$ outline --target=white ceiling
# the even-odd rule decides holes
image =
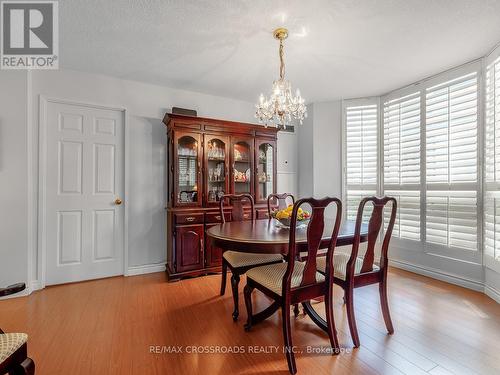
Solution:
[[[484,55],[500,40],[500,1],[484,0],[333,0],[285,1],[189,0],[185,1],[147,0],[62,0],[60,4],[60,64],[62,68],[79,70],[251,101],[256,101],[260,92],[267,93],[278,74],[278,45],[271,35],[272,29],[283,24],[289,28],[292,35],[285,42],[286,73],[294,88],[299,87],[307,102],[322,101],[344,98],[379,95]]]

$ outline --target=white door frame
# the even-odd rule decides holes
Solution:
[[[124,179],[124,204],[123,259],[123,275],[127,277],[128,273],[128,193],[129,189],[128,182],[129,159],[126,151],[128,148],[128,120],[126,108],[118,106],[111,106],[85,102],[62,99],[40,95],[39,98],[39,140],[38,144],[39,148],[38,195],[38,233],[37,270],[38,280],[40,289],[45,288],[46,284],[46,182],[47,160],[47,107],[48,103],[53,103],[80,106],[99,109],[119,111],[123,113],[124,129],[123,151],[124,157],[124,169],[123,173]]]

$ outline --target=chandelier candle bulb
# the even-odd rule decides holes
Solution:
[[[287,123],[291,122],[292,118],[298,120],[301,125],[303,121],[307,116],[307,108],[305,105],[305,100],[301,97],[299,89],[297,88],[295,98],[292,94],[292,90],[290,82],[285,79],[284,48],[283,41],[288,35],[288,30],[284,28],[278,28],[273,33],[274,37],[279,40],[280,74],[280,78],[273,82],[273,87],[271,96],[267,99],[263,94],[260,95],[259,102],[256,106],[256,112],[255,117],[267,127],[269,123],[278,126],[285,128]]]

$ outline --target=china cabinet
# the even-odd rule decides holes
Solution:
[[[168,142],[167,149],[167,265],[166,270],[170,280],[175,280],[185,276],[195,276],[220,271],[222,256],[222,250],[205,241],[205,231],[222,220],[218,209],[220,197],[228,193],[249,193],[255,198],[256,219],[267,218],[266,200],[268,195],[276,192],[276,150],[277,129],[252,124],[174,114],[166,114],[163,121],[167,127]],[[231,220],[229,206],[225,216],[226,222]]]

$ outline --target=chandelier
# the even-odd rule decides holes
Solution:
[[[262,94],[260,94],[259,102],[256,106],[256,110],[255,117],[267,127],[269,123],[279,127],[285,128],[287,123],[290,124],[293,118],[297,120],[302,124],[305,117],[307,117],[307,109],[298,89],[297,88],[295,96],[292,95],[291,85],[289,81],[285,79],[284,49],[283,42],[288,36],[288,30],[284,28],[278,28],[273,33],[275,39],[279,40],[280,74],[280,78],[274,81],[271,95],[268,99]]]

